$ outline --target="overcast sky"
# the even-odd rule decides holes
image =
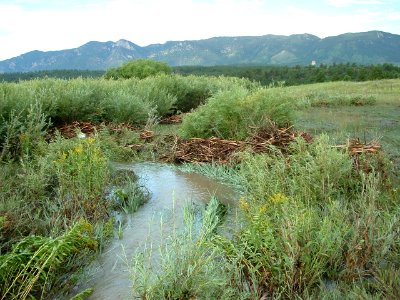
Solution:
[[[400,0],[298,0],[294,1],[284,0],[71,0],[67,1],[47,0],[0,0],[0,60],[11,58],[32,50],[40,50],[44,51],[76,48],[89,41],[116,41],[120,39],[126,39],[141,46],[157,43],[163,43],[169,40],[190,40],[203,39],[218,36],[232,36],[276,34],[288,35],[293,34],[310,33],[322,38],[348,32],[359,32],[373,30],[379,30],[400,34]]]

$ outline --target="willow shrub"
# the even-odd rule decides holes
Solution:
[[[0,83],[0,120],[8,120],[13,112],[17,112],[22,118],[26,118],[30,106],[37,103],[41,106],[47,120],[51,120],[54,125],[75,121],[110,122],[124,122],[142,125],[146,124],[147,118],[155,115],[159,118],[179,111],[185,112],[197,107],[200,103],[205,103],[209,97],[221,90],[229,90],[239,85],[245,89],[254,89],[260,85],[244,79],[189,76],[185,77],[177,75],[159,75],[141,80],[133,78],[122,80],[90,79],[79,78],[70,80],[54,79],[40,79],[15,83]]]
[[[22,157],[27,158],[31,158],[42,151],[45,146],[45,139],[46,131],[50,125],[46,119],[47,119],[43,111],[40,103],[32,103],[26,112],[26,117],[23,113],[12,110],[7,120],[4,118],[0,124],[0,162],[3,161],[14,160]]]
[[[207,103],[199,107],[191,114],[184,118],[182,126],[182,136],[186,138],[195,137],[207,137],[216,136],[228,139],[243,139],[247,137],[254,127],[269,127],[273,122],[279,126],[286,126],[291,124],[293,120],[293,109],[291,99],[284,94],[281,89],[257,89],[253,91],[243,87],[237,87],[229,90],[223,90],[217,93],[208,100]]]

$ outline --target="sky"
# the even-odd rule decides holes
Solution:
[[[299,0],[295,1],[283,0],[71,0],[67,1],[49,0],[0,0],[0,60],[11,58],[33,50],[49,51],[76,48],[90,41],[114,41],[125,39],[142,46],[170,41],[204,39],[219,36],[256,36],[268,34],[286,35],[308,33],[322,38],[349,32],[361,32],[373,30],[380,30],[400,35],[400,0]]]

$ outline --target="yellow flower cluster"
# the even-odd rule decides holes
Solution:
[[[282,193],[277,193],[275,194],[274,194],[269,198],[271,202],[276,203],[281,203],[287,200],[287,196]]]
[[[63,163],[66,159],[68,155],[66,154],[68,153],[62,152],[60,156],[59,155],[58,159],[53,161],[53,163],[57,164],[58,163]]]
[[[267,205],[265,204],[261,206],[259,210],[260,213],[265,213],[267,210]]]
[[[74,148],[74,152],[77,154],[81,154],[83,151],[83,146],[84,145],[80,144],[78,145]]]
[[[245,211],[248,211],[250,206],[249,204],[244,197],[242,197],[239,199],[240,207],[241,209]]]

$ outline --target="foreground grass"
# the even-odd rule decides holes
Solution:
[[[114,236],[113,212],[119,210],[132,213],[147,199],[137,183],[134,174],[120,174],[109,165],[110,153],[115,153],[106,133],[84,139],[79,138],[67,139],[57,136],[49,142],[41,141],[22,156],[18,162],[10,161],[1,163],[0,186],[0,299],[24,299],[32,297],[43,298],[49,297],[54,289],[67,288],[71,283],[68,275],[82,267],[86,262],[105,246],[106,242]]]

